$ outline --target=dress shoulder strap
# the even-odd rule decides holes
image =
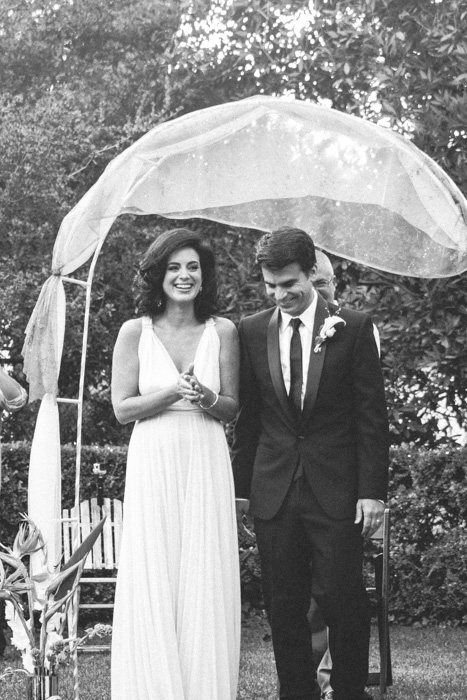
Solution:
[[[149,316],[143,316],[142,319],[142,328],[144,329],[148,328],[152,329],[152,318]]]
[[[210,326],[212,327],[216,325],[216,321],[215,317],[209,317],[205,322],[205,326],[210,327]]]

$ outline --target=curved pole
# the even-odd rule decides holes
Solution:
[[[80,491],[81,456],[82,442],[82,432],[83,402],[88,338],[92,284],[98,257],[105,240],[105,236],[99,243],[94,253],[88,275],[87,282],[85,283],[86,289],[85,311],[83,328],[82,349],[77,409],[77,429],[76,452],[75,491],[75,507],[79,513]]]
[[[77,548],[79,544],[79,513],[82,437],[83,403],[88,340],[91,296],[93,279],[98,257],[105,240],[105,236],[98,245],[94,253],[86,282],[65,276],[62,279],[86,288],[85,309],[83,328],[82,349],[78,399],[57,399],[59,402],[77,404],[76,452],[75,491],[75,515],[73,519],[74,529],[73,539]],[[73,700],[79,700],[79,682],[77,648],[73,652]],[[71,613],[71,625],[73,629],[77,629],[78,616],[79,594],[75,594],[73,609]]]

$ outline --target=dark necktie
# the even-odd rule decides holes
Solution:
[[[290,348],[290,382],[289,401],[293,409],[296,416],[300,418],[301,410],[301,401],[303,377],[302,372],[302,348],[299,330],[302,322],[298,317],[291,320],[293,331]]]

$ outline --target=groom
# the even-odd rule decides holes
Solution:
[[[362,700],[369,697],[364,690],[367,677],[370,622],[369,604],[362,577],[362,541],[380,525],[386,496],[388,464],[388,428],[382,376],[371,320],[367,315],[326,303],[313,288],[312,277],[316,262],[314,244],[309,235],[300,229],[282,228],[262,237],[257,246],[257,262],[261,267],[267,293],[276,307],[242,320],[239,327],[241,346],[241,409],[234,432],[233,465],[237,498],[249,500],[249,514],[253,515],[261,564],[264,597],[271,629],[282,700],[318,700],[320,696],[313,659],[310,630],[307,617],[311,593],[318,602],[329,628],[329,643],[333,664],[331,680],[335,700]]]

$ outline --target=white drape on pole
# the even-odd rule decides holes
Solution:
[[[61,560],[61,468],[58,406],[55,397],[47,393],[42,400],[37,419],[31,450],[28,489],[28,515],[37,525],[41,531],[47,548],[47,566],[50,573],[59,565]],[[44,559],[42,551],[31,555],[31,567],[33,574],[38,574],[43,569]]]
[[[42,551],[31,555],[31,570],[34,575],[44,572],[44,568],[50,572],[60,563],[61,553],[61,465],[59,415],[56,397],[57,383],[62,355],[65,326],[66,300],[62,282],[59,276],[52,276],[43,288],[40,300],[47,312],[47,324],[36,311],[31,318],[28,327],[32,338],[41,340],[35,345],[45,371],[38,376],[41,391],[45,393],[42,400],[38,415],[31,449],[28,485],[28,515],[40,529],[46,545],[47,557],[45,561]],[[22,351],[29,366],[34,366],[30,355]],[[30,378],[36,376],[32,368]]]

